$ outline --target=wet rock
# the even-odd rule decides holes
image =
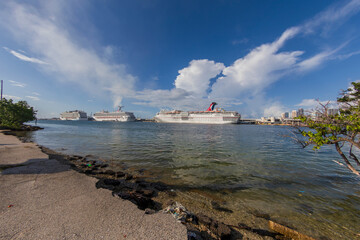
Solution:
[[[84,158],[82,156],[74,155],[70,155],[72,156],[68,156],[67,159],[71,161],[74,161],[81,160]]]
[[[116,186],[120,185],[120,181],[113,179],[104,179],[103,182],[105,185],[111,185]]]
[[[231,239],[231,229],[226,225],[220,222],[213,220],[210,225],[210,228],[208,228],[223,240],[227,239]]]
[[[108,179],[99,179],[99,180],[96,184],[96,188],[103,188],[111,190],[114,190],[115,188],[115,186],[110,184],[106,184],[105,181],[106,180],[110,180]]]
[[[94,174],[92,170],[90,169],[88,169],[83,172],[86,174],[92,174],[90,175]]]
[[[115,174],[116,177],[121,178],[119,177],[124,177],[125,175],[125,173],[121,171],[117,171]]]
[[[233,211],[231,210],[220,206],[220,204],[214,201],[212,201],[211,204],[213,209],[224,212],[233,213]]]
[[[126,181],[127,180],[131,180],[133,177],[133,175],[126,173],[125,176]]]
[[[155,195],[155,191],[150,189],[147,189],[143,190],[143,195],[147,197],[151,197]]]
[[[150,186],[160,191],[164,191],[169,189],[169,187],[165,184],[161,182],[154,182],[156,183],[151,183]]]
[[[208,216],[202,214],[198,214],[197,216],[198,220],[198,222],[209,228],[212,221]]]
[[[256,210],[255,210],[251,212],[253,215],[259,218],[264,218],[262,219],[270,220],[270,215],[266,213],[260,212]]]
[[[150,214],[148,215],[156,213],[156,211],[152,209],[146,208],[145,210],[145,214]]]
[[[103,172],[104,174],[114,176],[116,173],[112,170],[107,170]]]
[[[99,168],[100,167],[101,168],[105,168],[109,166],[108,164],[100,164]]]
[[[129,200],[138,206],[139,209],[144,210],[147,208],[154,208],[155,204],[153,200],[149,198],[145,197],[140,194],[132,192],[128,193],[129,192],[119,192],[113,194],[123,199]]]
[[[251,227],[250,227],[243,223],[239,223],[238,226],[239,229],[251,230]]]

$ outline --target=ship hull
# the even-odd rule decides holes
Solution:
[[[96,120],[94,121],[107,121],[122,122],[131,122],[136,120],[134,119],[126,118],[126,119],[119,117],[121,118],[117,117],[92,117]]]
[[[60,117],[60,120],[77,121],[86,121],[89,119],[87,118],[72,118]]]
[[[202,115],[196,115],[188,114],[187,116],[183,114],[174,115],[166,114],[157,114],[154,118],[156,122],[171,123],[183,123],[204,124],[237,124],[240,120],[240,116],[226,115],[225,116],[221,114],[215,114],[206,116]]]
[[[94,113],[93,117],[95,121],[105,121],[124,122],[132,122],[136,120],[136,119],[133,113],[129,112],[111,112],[113,113],[105,112]]]

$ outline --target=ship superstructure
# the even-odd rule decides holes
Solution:
[[[60,120],[75,120],[73,121],[80,120],[88,120],[87,113],[83,111],[77,110],[73,110],[75,111],[67,111],[60,114]]]
[[[126,122],[135,121],[136,119],[133,113],[131,112],[125,112],[121,110],[122,108],[123,107],[119,106],[117,111],[112,112],[104,111],[98,112],[94,114],[93,115],[93,119],[94,117],[95,121],[113,121]]]
[[[215,105],[218,105],[214,101],[206,111],[182,111],[178,110],[166,111],[163,110],[156,114],[154,118],[156,122],[179,123],[195,123],[216,124],[237,124],[240,120],[241,116],[238,112],[232,111],[226,111],[222,109],[215,109]]]

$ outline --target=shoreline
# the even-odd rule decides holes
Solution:
[[[166,238],[173,239],[187,239],[187,230],[171,216],[164,213],[146,214],[130,202],[114,198],[108,190],[96,188],[96,179],[72,170],[70,165],[53,155],[48,155],[41,151],[38,145],[34,143],[24,143],[14,136],[5,135],[4,131],[0,131],[0,180],[1,184],[0,193],[0,223],[1,227],[0,239],[162,239]]]
[[[129,201],[133,203],[147,214],[152,214],[162,212],[166,212],[170,213],[186,226],[188,233],[188,239],[239,239],[243,238],[248,239],[288,239],[292,238],[299,239],[313,239],[292,229],[274,222],[270,218],[270,216],[259,213],[254,213],[255,217],[263,220],[270,227],[264,227],[264,224],[259,224],[263,227],[250,227],[242,222],[235,225],[225,224],[201,213],[194,214],[188,211],[179,203],[175,201],[177,193],[170,186],[160,182],[151,182],[146,179],[146,176],[127,171],[125,165],[118,171],[111,170],[111,164],[100,158],[90,155],[82,156],[62,154],[45,147],[39,146],[42,152],[48,155],[50,159],[55,159],[63,164],[70,166],[70,168],[78,172],[92,177],[98,180],[96,183],[96,188],[103,188],[111,191],[113,196]],[[220,206],[217,202],[212,202],[212,208],[225,213],[229,210]],[[165,200],[159,202],[157,196],[161,194]]]

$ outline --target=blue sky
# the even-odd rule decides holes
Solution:
[[[199,0],[167,1],[163,0],[101,1],[59,1],[39,0],[35,1],[4,1],[0,3],[0,79],[4,80],[4,97],[27,101],[38,110],[38,117],[57,117],[62,111],[78,109],[84,110],[89,114],[105,109],[111,110],[118,105],[125,105],[125,110],[134,112],[137,117],[152,118],[161,108],[189,110],[205,110],[212,101],[218,102],[219,107],[240,112],[245,117],[278,116],[283,112],[299,108],[315,108],[317,98],[321,101],[335,101],[341,89],[347,88],[352,81],[360,80],[360,0],[344,1],[316,0],[290,1],[286,0],[272,1],[259,0],[249,1],[205,1]]]

